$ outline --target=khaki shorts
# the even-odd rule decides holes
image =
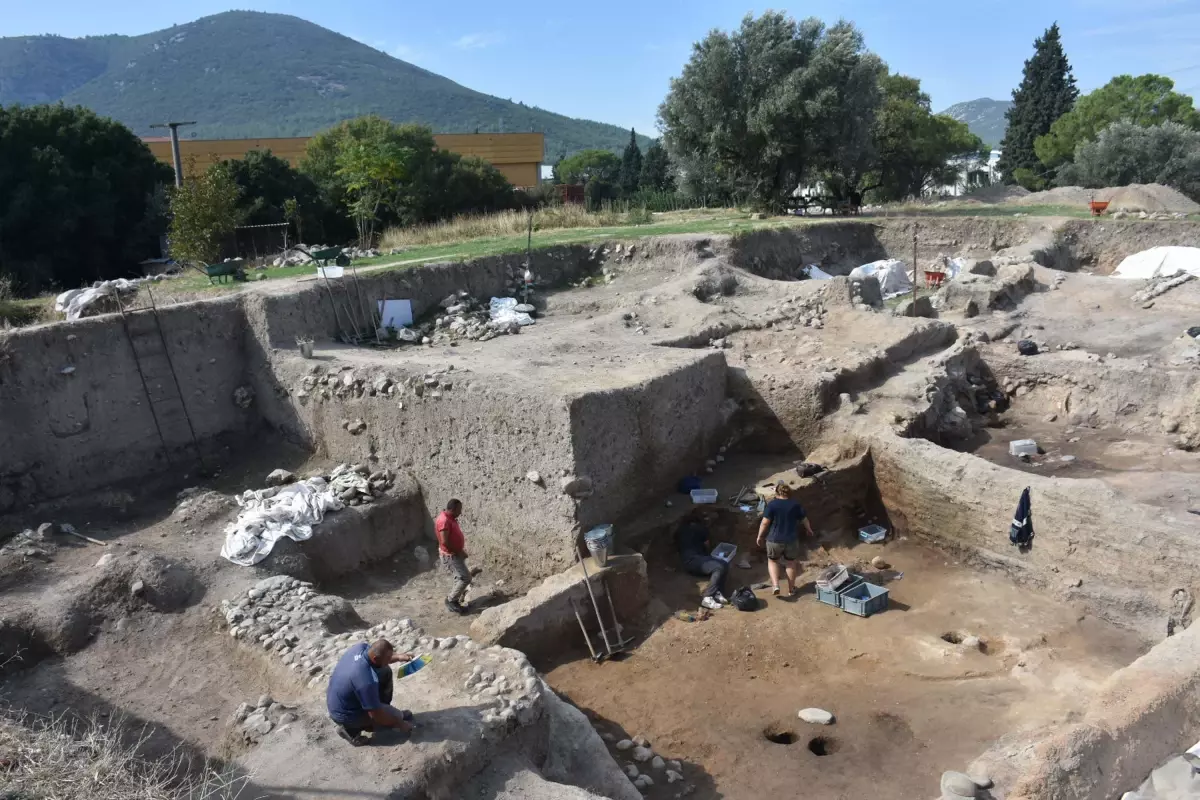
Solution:
[[[770,561],[797,561],[800,556],[800,548],[798,540],[794,540],[786,543],[778,542],[767,542],[766,545],[767,556]]]

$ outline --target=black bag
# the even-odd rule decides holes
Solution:
[[[1026,487],[1022,493],[1011,525],[1009,534],[1011,544],[1023,549],[1031,546],[1034,535],[1031,508],[1030,488]]]
[[[759,603],[758,599],[754,593],[749,587],[744,586],[739,588],[733,593],[729,599],[731,604],[740,611],[752,611],[757,610]]]
[[[1027,339],[1019,340],[1017,347],[1020,354],[1026,356],[1030,356],[1038,354],[1039,350],[1038,346],[1034,341]]]

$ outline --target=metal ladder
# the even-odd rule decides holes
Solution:
[[[119,295],[115,293],[125,335],[130,345],[136,366],[167,464],[173,465],[171,454],[173,448],[187,450],[189,445],[195,460],[203,472],[205,468],[195,431],[169,351],[152,293],[145,287],[151,304],[149,309],[126,310]]]

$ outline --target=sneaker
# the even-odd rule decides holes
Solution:
[[[776,585],[772,587],[771,592],[773,596],[777,596],[776,597],[780,595],[780,588]]]
[[[356,735],[352,735],[342,725],[337,725],[336,730],[339,737],[353,746],[358,747],[367,744],[368,740],[360,734]]]
[[[709,596],[704,596],[700,604],[705,608],[715,610],[722,608],[722,604],[713,597]]]
[[[722,605],[729,605],[730,601],[722,594],[718,592],[712,596],[716,601]]]

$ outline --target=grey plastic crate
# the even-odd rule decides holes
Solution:
[[[887,609],[889,604],[889,594],[887,589],[864,581],[841,594],[841,608],[848,613],[867,618],[873,614]]]
[[[848,591],[855,588],[864,582],[863,578],[856,574],[851,574],[843,585],[835,590],[822,589],[819,585],[815,587],[816,595],[818,601],[834,607],[841,608],[842,596]]]

